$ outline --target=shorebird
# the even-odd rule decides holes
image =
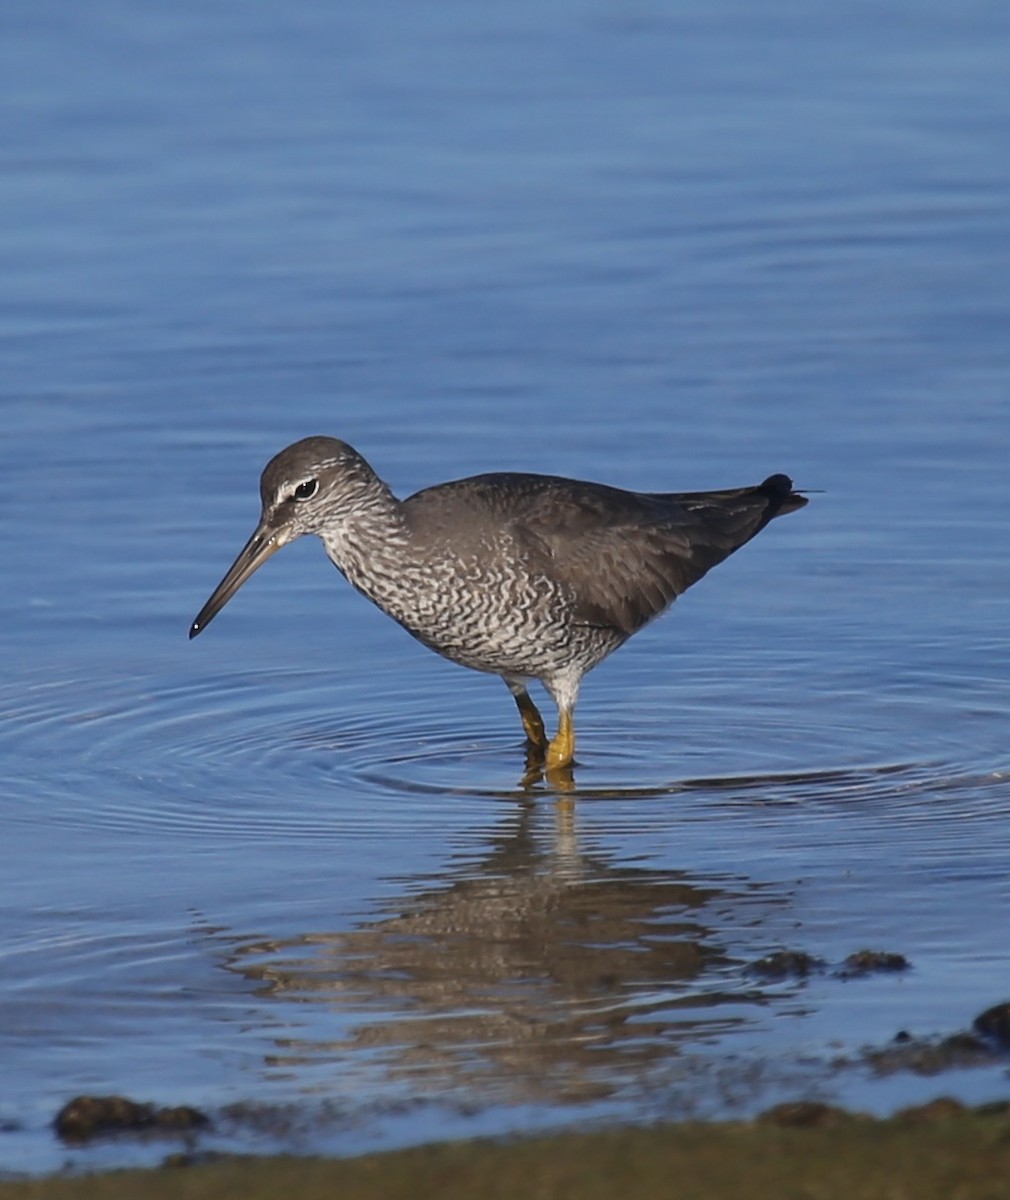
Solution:
[[[494,472],[428,487],[401,501],[359,453],[342,440],[319,436],[302,439],[278,453],[263,470],[260,485],[262,512],[257,528],[192,624],[189,637],[199,634],[248,578],[281,547],[307,533],[320,537],[329,558],[349,582],[426,646],[461,666],[500,676],[516,701],[530,752],[554,772],[573,762],[575,742],[573,713],[583,677],[711,569],[760,532],[773,519],[808,503],[785,474],[773,474],[756,486],[717,491],[680,493],[632,492],[601,484],[535,474]],[[538,679],[558,706],[557,734],[548,741],[542,716],[527,689]]]

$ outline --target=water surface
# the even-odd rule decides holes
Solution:
[[[1008,341],[1008,17],[990,5],[895,4],[827,13],[790,6],[525,4],[494,13],[461,5],[177,5],[165,11],[113,0],[72,13],[16,2],[6,11],[0,239],[2,638],[0,797],[2,880],[0,1168],[20,1172],[159,1159],[165,1145],[60,1147],[48,1123],[63,1101],[82,1091],[201,1106],[217,1120],[207,1145],[335,1151],[576,1122],[752,1112],[783,1097],[813,1095],[882,1112],[945,1092],[972,1102],[1008,1094],[1005,1058],[942,1073],[874,1072],[863,1054],[903,1032],[941,1039],[1009,995],[1010,777],[1006,740]],[[256,521],[258,470],[281,445],[313,432],[349,439],[400,492],[490,468],[544,470],[654,490],[739,486],[781,469],[820,494],[718,570],[587,680],[578,712],[579,760],[571,794],[524,778],[520,728],[504,687],[432,657],[345,585],[313,543],[274,558],[193,645],[185,630]],[[906,955],[908,972],[841,979],[838,964],[864,946]],[[803,950],[825,964],[807,977],[766,978],[751,964],[778,949]]]

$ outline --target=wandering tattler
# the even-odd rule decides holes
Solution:
[[[770,520],[807,504],[785,474],[774,474],[757,486],[721,491],[686,493],[639,493],[560,477],[514,473],[486,474],[429,487],[401,501],[349,444],[328,437],[309,437],[287,447],[269,462],[261,477],[262,514],[258,527],[193,623],[190,638],[201,632],[251,574],[282,546],[307,533],[319,536],[331,561],[355,587],[426,646],[458,664],[502,677],[516,701],[531,751],[551,770],[568,767],[574,755],[573,711],[583,676],[672,603],[678,595],[763,529]],[[526,688],[538,679],[554,699],[560,716],[557,735],[548,742],[542,718]]]

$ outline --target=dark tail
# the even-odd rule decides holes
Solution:
[[[793,489],[793,481],[785,474],[777,473],[764,480],[755,490],[767,497],[770,502],[765,518],[764,524],[777,516],[784,515],[804,507],[808,502],[808,497]]]
[[[793,480],[782,472],[767,477],[760,485],[747,489],[742,489],[737,495],[744,501],[751,501],[744,506],[757,518],[744,539],[742,537],[740,545],[750,540],[759,533],[775,518],[795,511],[805,506],[809,502],[807,497],[793,490]],[[763,501],[763,511],[755,512],[755,507]]]

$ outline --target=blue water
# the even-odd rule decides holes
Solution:
[[[940,1038],[1010,995],[1010,754],[1007,750],[1010,445],[1010,14],[993,4],[841,6],[547,2],[503,6],[100,2],[78,7],[8,0],[0,49],[0,411],[2,415],[0,677],[0,1171],[158,1161],[165,1143],[62,1148],[48,1126],[59,1105],[81,1091],[203,1107],[216,1119],[206,1147],[344,1151],[439,1137],[663,1115],[749,1113],[786,1096],[816,1095],[881,1112],[948,1092],[970,1102],[1008,1095],[1007,1060],[934,1076],[872,1073],[859,1053],[904,1031]],[[542,782],[524,789],[520,728],[505,688],[429,655],[342,582],[313,543],[275,557],[192,645],[186,628],[254,525],[259,469],[285,443],[316,432],[350,440],[400,493],[484,469],[544,470],[656,491],[746,485],[780,469],[820,494],[714,573],[586,681],[578,713],[579,758],[571,807]],[[864,946],[905,953],[913,967],[898,976],[765,981],[747,965],[777,948],[801,949],[833,965]],[[283,1131],[231,1111],[237,1103],[284,1111]]]

